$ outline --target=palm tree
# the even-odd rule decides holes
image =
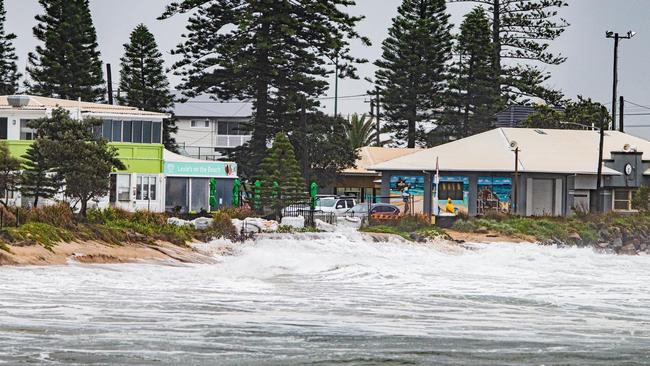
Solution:
[[[354,113],[351,117],[346,127],[346,133],[352,148],[357,149],[366,146],[370,146],[376,143],[377,136],[377,132],[372,119],[366,120],[366,114],[361,115]]]

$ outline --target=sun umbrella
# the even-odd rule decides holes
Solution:
[[[210,190],[209,195],[209,203],[212,208],[216,208],[218,207],[216,195],[216,187],[217,183],[215,178],[211,178],[209,182],[209,186]]]
[[[311,209],[314,210],[316,206],[317,196],[318,190],[318,186],[316,182],[312,182],[310,186],[310,201]]]
[[[261,188],[262,184],[260,180],[256,180],[254,183],[253,196],[253,201],[254,209],[256,210],[260,210],[261,208]]]
[[[239,179],[235,179],[233,183],[232,200],[232,206],[235,207],[240,207],[240,203],[241,181]]]

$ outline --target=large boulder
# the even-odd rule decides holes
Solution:
[[[612,239],[612,247],[616,248],[620,248],[623,247],[623,241],[621,237],[619,236],[617,236]]]
[[[580,245],[581,245],[583,240],[582,239],[580,235],[576,232],[572,232],[568,237],[568,241],[573,244]]]
[[[231,221],[236,230],[236,231],[238,234],[242,232],[243,222],[242,220],[238,219],[231,219]]]
[[[212,218],[200,217],[195,219],[191,222],[194,227],[198,230],[199,230],[203,231],[208,229],[212,226],[213,220]]]
[[[273,220],[265,220],[261,218],[255,218],[249,217],[244,220],[243,224],[244,228],[244,232],[250,233],[273,232],[277,231],[279,226],[278,222]]]
[[[633,244],[628,244],[624,246],[619,249],[618,254],[629,255],[636,255],[637,253],[636,249]]]
[[[171,225],[180,226],[187,226],[192,225],[192,222],[178,218],[174,217],[171,217],[167,219],[167,224]]]
[[[289,226],[295,229],[303,229],[305,226],[305,218],[302,216],[298,216],[296,217],[283,217],[281,221],[281,225],[288,226]]]
[[[315,221],[315,225],[318,230],[326,232],[332,232],[336,231],[336,226],[325,222],[319,219],[316,219]]]

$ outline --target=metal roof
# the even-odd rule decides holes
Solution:
[[[413,153],[423,150],[416,148],[397,148],[375,147],[363,147],[358,150],[359,158],[356,162],[354,167],[343,170],[341,174],[356,175],[378,175],[378,173],[369,169],[367,167]]]
[[[597,174],[599,138],[599,131],[546,129],[498,128],[486,132],[371,166],[370,169],[377,170],[435,171],[437,157],[441,171],[513,172],[515,164],[513,151],[510,146],[512,142],[516,142],[520,150],[517,164],[521,172],[555,173],[566,174]],[[650,141],[616,131],[605,131],[603,160],[611,159],[611,152],[625,152],[623,146],[627,145],[643,154],[642,158],[646,159],[650,158]],[[618,171],[603,166],[603,175],[621,175]]]
[[[253,113],[253,102],[236,100],[230,101],[218,101],[214,99],[209,95],[204,94],[193,98],[189,98],[186,102],[176,102],[173,111],[177,117],[194,118],[250,118]],[[183,97],[179,92],[174,93],[176,98]]]

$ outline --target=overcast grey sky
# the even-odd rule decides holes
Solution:
[[[609,29],[623,33],[630,29],[639,32],[634,39],[623,41],[619,50],[619,95],[624,95],[627,100],[650,107],[650,21],[650,0],[568,0],[570,6],[562,9],[561,15],[571,23],[571,27],[553,44],[552,49],[568,57],[568,61],[562,65],[548,68],[554,75],[548,83],[551,87],[562,89],[568,97],[588,96],[609,106],[611,99],[612,59],[613,40],[605,38],[604,33]],[[169,0],[90,0],[93,19],[97,30],[101,54],[105,62],[113,64],[113,75],[117,77],[120,57],[131,30],[139,23],[145,23],[155,35],[169,67],[174,59],[168,52],[181,40],[181,35],[184,31],[185,19],[180,17],[164,21],[155,20]],[[401,0],[357,0],[357,6],[349,10],[354,14],[362,14],[367,17],[359,26],[359,30],[373,41],[373,47],[357,47],[356,54],[373,61],[381,54],[381,41],[387,36],[387,29]],[[5,0],[8,14],[6,29],[18,35],[15,45],[20,59],[20,67],[23,71],[28,53],[38,42],[33,38],[31,29],[35,23],[34,16],[41,11],[37,0]],[[364,94],[371,86],[365,81],[342,80],[340,84],[339,96]],[[649,127],[630,127],[629,132],[650,138],[650,116],[626,116],[626,125],[644,125]],[[340,113],[366,112],[369,108],[363,97],[339,100]],[[449,4],[453,24],[459,25],[468,4]],[[360,77],[373,76],[374,68],[371,63],[360,66]],[[650,109],[628,105],[627,113],[650,113]],[[325,108],[332,113],[332,100],[324,100]],[[178,81],[174,76],[169,75],[173,85]]]

